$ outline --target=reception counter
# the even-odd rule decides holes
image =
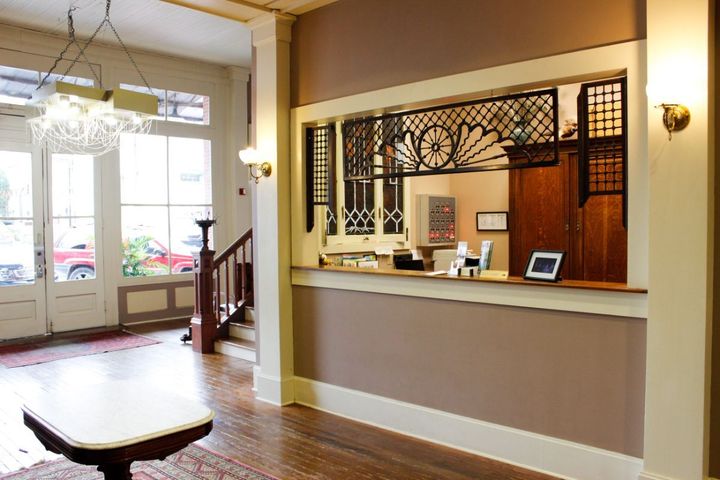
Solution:
[[[429,275],[430,272],[339,267],[295,266],[292,271],[292,285],[378,293],[386,294],[524,307],[645,318],[647,314],[647,290],[629,287],[625,284],[571,280],[555,282],[528,281],[516,276],[502,279],[440,275]]]

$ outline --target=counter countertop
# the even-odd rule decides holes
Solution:
[[[431,272],[405,270],[379,269],[348,267],[326,266],[293,266],[293,270],[322,271],[356,273],[356,274],[424,278],[451,281],[476,282],[486,282],[496,284],[527,285],[554,288],[564,288],[607,291],[631,293],[647,293],[647,289],[630,287],[623,283],[615,283],[577,280],[562,280],[558,282],[549,282],[525,280],[521,277],[509,277],[505,279],[501,279],[474,277],[450,276],[446,274],[434,275],[427,275]]]

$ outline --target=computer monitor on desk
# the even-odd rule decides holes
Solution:
[[[400,270],[407,270],[424,271],[424,263],[422,259],[413,259],[411,254],[403,254],[399,255],[394,255],[394,263],[395,269]]]
[[[479,266],[480,257],[478,256],[467,256],[465,259],[465,265],[463,266],[470,267],[475,267]]]

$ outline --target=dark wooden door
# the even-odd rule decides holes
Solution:
[[[570,246],[569,228],[568,177],[568,162],[561,158],[560,166],[517,169],[510,171],[510,210],[509,214],[510,232],[510,275],[522,276],[527,260],[532,249],[569,250]]]
[[[511,170],[509,179],[510,235],[510,275],[522,276],[530,252],[534,249],[562,250],[568,252],[560,276],[570,279],[626,283],[627,247],[627,232],[622,223],[622,195],[591,195],[582,209],[578,207],[577,150],[575,141],[563,141],[561,145],[559,166]]]
[[[623,225],[622,213],[623,209],[621,194],[612,195],[591,195],[581,210],[581,218],[576,229],[576,244],[580,245],[582,253],[581,274],[578,278],[586,280],[625,283],[627,278],[627,232]]]

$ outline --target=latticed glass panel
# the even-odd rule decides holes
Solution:
[[[624,123],[625,119],[625,78],[583,84],[581,92],[580,116],[582,123],[580,127],[582,144],[580,150],[581,154],[580,158],[581,186],[585,199],[588,195],[601,194],[624,194],[626,182],[626,136]]]
[[[557,89],[548,89],[420,110],[345,121],[343,125],[345,180],[363,180],[377,178],[389,178],[438,173],[453,173],[557,164]],[[388,147],[392,148],[393,162],[385,162]],[[520,157],[525,160],[509,162],[508,154],[512,149],[514,158]]]
[[[337,235],[337,213],[335,205],[329,204],[326,211],[326,235]]]
[[[345,217],[345,235],[370,235],[375,233],[374,202],[374,194],[375,190],[374,181],[361,181],[345,182],[345,205],[344,209]]]
[[[345,181],[344,215],[345,235],[370,235],[375,233],[375,219],[374,215],[375,201],[374,197],[375,187],[373,180]],[[345,137],[345,151],[352,155],[356,151],[363,152],[362,156],[370,153],[374,147],[378,132],[374,124],[367,124],[363,127],[368,131],[356,137]],[[344,176],[348,176],[347,170]]]
[[[384,234],[399,234],[403,232],[404,226],[404,210],[403,182],[401,177],[383,178],[383,230]],[[389,170],[401,168],[394,159],[396,156],[394,151],[396,147],[386,146],[387,154],[385,161]]]

